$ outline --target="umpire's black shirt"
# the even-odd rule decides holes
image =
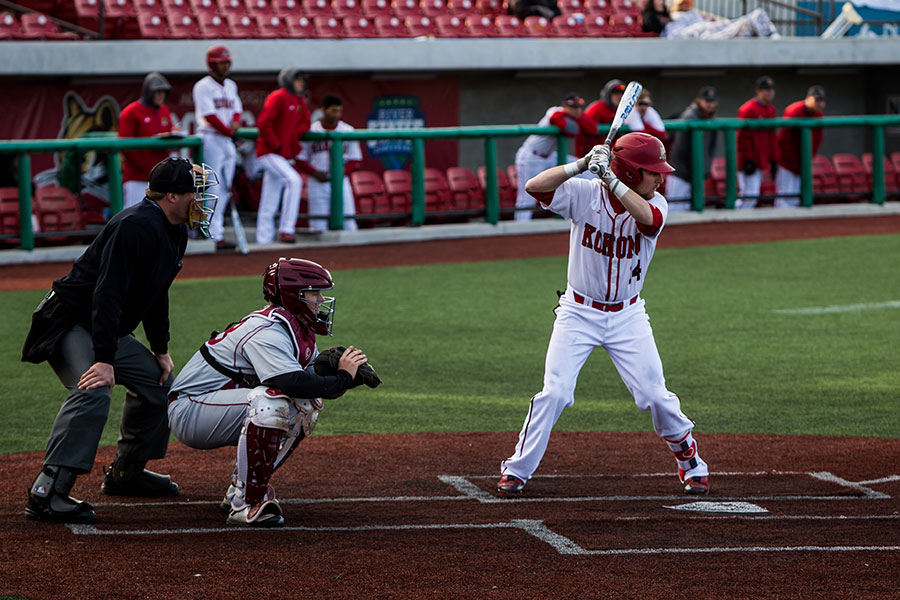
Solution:
[[[74,310],[78,321],[92,332],[95,362],[114,363],[118,338],[132,333],[140,322],[144,322],[144,330],[151,349],[156,354],[166,353],[169,338],[168,289],[182,266],[182,260],[187,244],[187,224],[173,225],[155,202],[145,198],[141,203],[115,215],[74,264],[69,274],[54,282],[52,287],[62,302]]]

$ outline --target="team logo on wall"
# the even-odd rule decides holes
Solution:
[[[419,108],[419,98],[414,96],[382,96],[373,99],[373,112],[367,116],[366,129],[400,129],[423,128],[425,124],[425,117]],[[372,157],[380,160],[386,169],[403,169],[411,157],[412,144],[411,140],[397,140],[371,140],[366,142],[367,149]]]

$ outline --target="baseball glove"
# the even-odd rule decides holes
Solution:
[[[338,367],[341,356],[346,351],[346,347],[340,346],[329,348],[319,353],[314,362],[314,368],[316,373],[320,375],[335,375],[339,369]],[[357,374],[352,383],[351,388],[364,384],[371,388],[374,388],[383,383],[372,366],[367,361],[357,369]]]

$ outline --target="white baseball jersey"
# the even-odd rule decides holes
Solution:
[[[298,158],[307,162],[318,171],[328,172],[330,167],[330,153],[331,141],[304,141],[301,146],[301,151]],[[359,141],[345,141],[343,145],[343,157],[345,162],[352,161],[362,161],[361,147]],[[340,132],[354,131],[354,127],[343,121],[339,121],[334,130]],[[315,132],[322,132],[326,131],[322,124],[321,120],[316,120],[311,124],[310,131]]]
[[[233,80],[227,78],[221,84],[208,74],[194,85],[192,93],[198,132],[218,132],[206,121],[205,116],[213,114],[227,127],[233,120],[235,114],[240,115],[244,111],[238,93],[237,86]]]
[[[598,177],[591,180],[573,178],[563,183],[555,192],[548,209],[572,221],[567,275],[569,287],[582,295],[603,303],[616,303],[630,300],[640,293],[646,272],[655,251],[658,236],[665,223],[668,209],[666,199],[658,193],[648,202],[662,214],[662,225],[650,236],[642,234],[633,216],[616,200],[611,198]]]
[[[526,138],[521,147],[541,157],[547,157],[556,151],[558,140],[557,136],[531,135]],[[542,127],[551,127],[550,118],[555,113],[562,111],[561,106],[558,105],[548,108],[545,114],[536,125]]]

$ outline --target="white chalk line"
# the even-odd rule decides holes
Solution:
[[[823,307],[816,307],[785,309],[778,309],[771,311],[776,314],[799,315],[815,315],[873,310],[878,310],[888,308],[900,308],[900,300],[873,303],[865,303],[846,305],[834,305]]]

